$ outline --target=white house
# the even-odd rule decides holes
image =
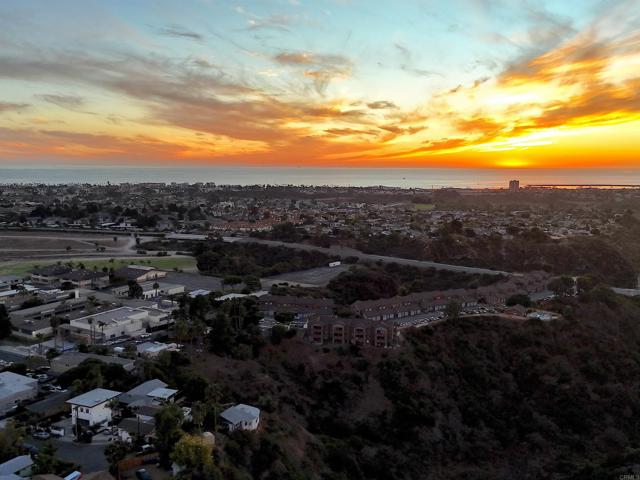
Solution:
[[[223,422],[228,425],[229,433],[239,429],[242,430],[256,430],[258,427],[260,419],[260,409],[255,407],[243,404],[238,404],[223,411],[220,415]]]
[[[86,426],[91,426],[111,421],[112,417],[112,410],[110,405],[110,401],[118,397],[122,392],[98,388],[73,398],[65,402],[71,405],[72,419],[73,424],[83,424]]]

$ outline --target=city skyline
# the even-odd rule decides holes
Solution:
[[[637,91],[640,83],[640,1],[503,2],[490,0],[462,0],[447,4],[446,12],[439,2],[404,1],[392,8],[384,2],[281,0],[262,2],[202,2],[66,2],[7,1],[0,6],[0,165],[180,165],[261,165],[288,166],[580,168],[638,166],[640,107]]]

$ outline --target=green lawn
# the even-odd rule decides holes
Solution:
[[[71,259],[67,260],[61,260],[62,263],[73,262],[74,267],[81,263],[88,269],[96,268],[101,269],[104,267],[110,268],[112,267],[117,268],[134,263],[153,266],[159,269],[167,270],[192,268],[196,266],[196,260],[192,257],[150,257],[114,258],[112,262],[108,259],[85,260],[83,261]],[[58,263],[58,261],[52,260],[32,260],[30,261],[7,262],[0,264],[0,275],[22,275],[36,267]]]
[[[431,210],[435,208],[435,205],[433,204],[414,204],[414,209],[417,210],[422,211],[427,210]]]

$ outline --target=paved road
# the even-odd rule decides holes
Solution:
[[[351,248],[336,246],[332,246],[327,248],[306,244],[294,243],[290,243],[278,241],[257,239],[249,237],[223,237],[224,241],[230,242],[249,243],[257,243],[272,246],[283,246],[294,249],[310,251],[319,251],[327,254],[343,257],[353,256],[366,261],[373,262],[394,263],[421,268],[433,268],[439,270],[444,270],[474,274],[504,275],[507,276],[514,274],[507,272],[480,268],[446,264],[434,262],[371,254],[367,254]]]

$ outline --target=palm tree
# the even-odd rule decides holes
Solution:
[[[105,340],[104,333],[104,327],[106,324],[105,322],[101,321],[99,321],[98,324],[101,329],[101,341],[103,344]]]
[[[94,332],[93,325],[94,319],[91,317],[90,316],[87,320],[87,322],[90,327],[90,344],[93,345],[94,343]]]
[[[50,318],[50,327],[51,325],[54,341],[54,348],[57,348],[57,342],[58,328],[61,323],[60,317],[54,316]]]
[[[39,341],[38,346],[39,355],[42,355],[42,342],[44,338],[43,334],[39,333],[35,336],[38,340]]]

